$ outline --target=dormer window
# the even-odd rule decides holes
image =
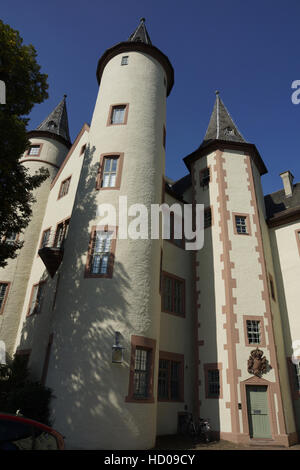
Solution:
[[[230,136],[234,136],[235,134],[234,129],[230,127],[226,127],[224,130],[224,134]]]
[[[57,128],[57,124],[52,120],[48,122],[48,128],[51,129],[55,129]]]

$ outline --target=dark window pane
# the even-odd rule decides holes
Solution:
[[[219,370],[217,369],[211,369],[213,370],[208,370],[208,395],[211,397],[219,397],[220,391],[219,374]]]

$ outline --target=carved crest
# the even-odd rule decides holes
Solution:
[[[264,373],[268,372],[268,370],[272,368],[271,367],[268,363],[267,359],[266,358],[263,354],[265,354],[260,349],[256,348],[255,350],[251,351],[250,356],[248,360],[248,372],[255,375],[255,376],[259,377]]]

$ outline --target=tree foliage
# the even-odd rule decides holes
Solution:
[[[30,220],[32,212],[31,208],[34,201],[32,191],[39,186],[49,175],[48,170],[42,168],[32,176],[18,161],[29,145],[26,128],[29,120],[27,116],[30,112],[35,103],[42,103],[48,96],[47,75],[40,72],[40,67],[36,60],[37,54],[35,48],[31,45],[24,45],[18,31],[13,30],[10,26],[5,24],[0,19],[0,79],[6,84],[6,104],[0,104],[0,233],[0,267],[5,267],[8,258],[14,258],[17,254],[18,249],[23,245],[21,241],[11,244],[5,243],[5,237],[12,233],[19,233],[26,228]]]
[[[30,378],[30,371],[28,370],[26,362],[24,362],[22,355],[16,355],[13,360],[8,362],[10,373],[9,377],[6,381],[0,376],[0,411],[14,414],[19,410],[21,414],[27,417],[51,426],[52,424],[50,416],[50,400],[54,397],[51,389],[45,386],[38,381],[35,381]]]

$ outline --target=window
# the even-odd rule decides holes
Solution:
[[[210,180],[210,169],[211,168],[207,167],[201,170],[199,175],[200,179],[200,186],[204,188],[209,186]]]
[[[101,187],[114,187],[116,182],[117,168],[117,158],[115,157],[105,157],[104,160],[104,165],[102,183]]]
[[[128,62],[129,56],[123,56],[121,60],[121,64],[122,66],[124,65],[128,65]]]
[[[48,129],[49,129],[51,130],[49,131],[54,130],[57,128],[57,124],[52,120],[50,120],[47,125]]]
[[[218,398],[220,393],[220,383],[219,370],[217,369],[211,369],[213,370],[208,370],[208,393],[210,397]]]
[[[15,244],[13,243],[17,242],[18,238],[18,233],[14,232],[10,232],[5,238],[5,243],[10,244]]]
[[[270,290],[271,296],[274,301],[276,301],[275,291],[275,287],[273,278],[271,274],[269,273]]]
[[[40,155],[40,151],[41,151],[42,144],[37,144],[35,145],[31,145],[28,150],[27,155],[28,156],[32,156],[36,157]]]
[[[147,403],[153,403],[154,401],[153,391],[154,373],[154,361],[156,341],[152,339],[133,335],[131,338],[131,352],[130,371],[128,395],[125,400],[126,402]]]
[[[180,248],[184,248],[185,246],[184,239],[184,235],[183,218],[181,215],[180,217],[172,212],[170,214],[170,240],[168,240]],[[181,238],[175,238],[175,221],[176,219],[176,223],[181,224]]]
[[[107,232],[101,231],[95,233],[95,238],[94,242],[92,258],[91,263],[91,272],[94,274],[106,274],[108,270],[108,265],[110,254],[112,237],[114,232],[108,231]]]
[[[211,226],[212,224],[212,212],[211,208],[206,208],[204,211],[204,228],[207,228]]]
[[[294,368],[294,372],[295,388],[298,391],[296,392],[300,392],[300,362],[293,364]]]
[[[295,232],[296,238],[298,248],[299,256],[300,254],[300,231],[298,228]]]
[[[137,347],[135,353],[135,358],[134,381],[134,389],[133,394],[135,398],[147,398],[148,396],[149,365],[149,361],[150,351],[139,347]]]
[[[222,398],[221,375],[222,368],[222,364],[205,364],[204,366],[205,376],[206,398],[212,398],[217,399]]]
[[[40,249],[45,247],[49,246],[49,242],[51,230],[50,228],[45,230],[44,229],[42,236],[40,247]]]
[[[183,401],[183,369],[184,357],[181,355],[169,353],[160,353],[159,365],[158,386],[158,400],[163,401]]]
[[[127,124],[128,110],[129,105],[127,104],[120,104],[116,105],[111,105],[109,113],[109,117],[107,125],[114,125]]]
[[[287,359],[289,376],[292,395],[293,399],[299,399],[300,397],[300,357],[291,357]]]
[[[244,325],[245,343],[246,346],[258,346],[265,347],[266,343],[264,327],[264,320],[263,316],[244,316],[243,321]]]
[[[185,281],[182,279],[174,276],[167,273],[163,273],[162,280],[162,311],[169,313],[181,316],[185,316]]]
[[[116,231],[116,227],[100,227],[92,229],[92,232],[88,254],[85,277],[112,277],[113,271]]]
[[[62,248],[67,237],[69,226],[70,219],[68,219],[63,221],[58,224],[56,229],[53,247],[56,248]]]
[[[4,308],[8,293],[10,283],[6,282],[0,282],[0,316],[3,312]]]
[[[70,184],[71,178],[72,177],[69,177],[63,181],[62,182],[61,184],[59,193],[58,198],[59,199],[66,195],[68,192]]]
[[[30,299],[28,312],[27,315],[31,315],[40,313],[41,311],[43,295],[44,285],[45,287],[45,281],[40,282],[40,283],[33,285]]]
[[[96,189],[100,190],[103,189],[120,189],[124,154],[122,153],[120,154],[111,154],[101,155],[100,160],[99,171],[96,184]]]
[[[80,153],[80,157],[83,153],[84,155],[84,153],[86,149],[86,144],[84,144],[81,148]]]
[[[247,330],[247,335],[249,344],[260,344],[261,342],[260,323],[260,321],[254,320],[246,320]]]
[[[234,233],[237,234],[241,234],[250,235],[250,228],[249,219],[248,215],[244,214],[234,214]]]

